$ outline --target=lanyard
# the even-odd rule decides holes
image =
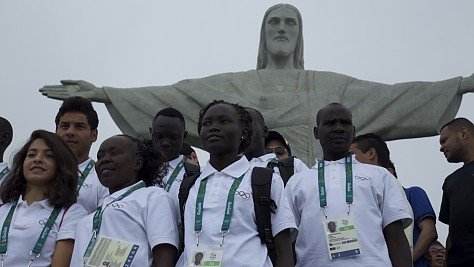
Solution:
[[[350,212],[350,206],[353,202],[353,184],[352,161],[352,156],[345,157],[346,184],[346,191],[345,189],[346,196],[346,202],[349,208],[348,215]],[[325,215],[327,218],[326,214],[325,209],[327,205],[327,198],[325,182],[324,177],[324,160],[318,160],[318,183],[319,193],[320,207],[322,208]]]
[[[0,179],[1,181],[4,177],[9,171],[9,170],[8,166],[4,168],[0,173]]]
[[[245,173],[238,178],[234,179],[233,184],[232,184],[228,194],[227,199],[224,218],[221,228],[221,233],[222,237],[220,245],[222,247],[224,239],[226,233],[229,232],[232,215],[233,211],[235,194],[245,174]],[[196,201],[195,220],[194,230],[196,234],[197,240],[197,245],[199,245],[199,235],[202,230],[203,205],[206,188],[207,180],[209,176],[201,180]]]
[[[90,160],[90,161],[78,179],[77,189],[78,193],[88,175],[94,166],[95,164],[96,163],[92,160]]]
[[[164,189],[165,191],[169,192],[170,189],[177,176],[184,166],[184,158],[176,167],[168,180],[166,185]]]
[[[40,253],[52,228],[53,225],[59,214],[62,209],[61,207],[54,208],[45,225],[44,226],[42,231],[39,237],[34,246],[33,250],[30,252],[31,258],[28,266],[30,266],[35,259],[40,256]],[[13,215],[17,205],[16,202],[10,209],[4,222],[1,230],[0,239],[0,256],[1,266],[3,267],[4,259],[7,254],[8,236],[10,226],[12,221]]]
[[[142,180],[140,182],[131,187],[131,188],[114,200],[109,203],[108,203],[103,209],[101,205],[96,211],[93,218],[93,235],[90,240],[86,250],[84,254],[84,259],[85,259],[91,256],[91,254],[96,242],[98,233],[99,233],[101,225],[103,213],[107,207],[115,202],[119,201],[123,199],[135,191],[141,188],[145,188],[145,184]]]

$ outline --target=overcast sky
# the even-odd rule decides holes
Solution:
[[[14,141],[7,151],[7,158],[23,144],[33,130],[41,128],[54,131],[54,117],[61,103],[42,96],[37,90],[47,84],[58,84],[60,79],[84,79],[98,86],[129,87],[172,84],[184,79],[203,77],[224,72],[243,71],[255,68],[261,20],[266,9],[279,2],[250,0],[228,1],[133,1],[114,0],[104,1],[89,0],[77,1],[27,1],[9,0],[0,2],[0,115],[9,119],[14,129]],[[371,81],[390,83],[413,81],[436,81],[458,76],[470,76],[474,71],[474,2],[469,0],[459,1],[372,1],[368,0],[348,1],[288,1],[300,10],[303,15],[306,69],[332,71]],[[443,179],[461,164],[447,164],[439,150],[438,137],[389,142],[389,146],[402,184],[406,186],[418,185],[426,190],[437,214],[441,201]],[[94,104],[99,114],[99,141],[93,146],[92,157],[104,139],[120,132],[102,104]],[[458,115],[474,121],[474,93],[464,96]],[[439,239],[444,243],[447,227],[438,221]]]

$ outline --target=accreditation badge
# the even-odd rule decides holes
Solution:
[[[129,242],[112,238],[101,236],[99,236],[89,258],[86,263],[86,267],[102,267],[106,266],[111,267],[128,267],[132,266],[133,260],[140,246]]]
[[[217,249],[213,249],[201,247],[196,247],[192,253],[191,256],[188,261],[189,263],[189,267],[193,267],[198,266],[207,267],[209,266],[218,267],[222,266],[223,255],[224,253],[222,248]]]
[[[360,246],[354,222],[350,216],[340,218],[323,220],[323,224],[325,232],[326,242],[330,259],[351,257],[356,256],[360,254]]]

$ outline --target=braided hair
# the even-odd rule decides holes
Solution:
[[[223,104],[228,105],[232,107],[236,110],[239,121],[242,128],[247,128],[248,132],[247,137],[243,139],[239,147],[239,153],[243,153],[250,145],[253,132],[252,121],[251,115],[249,113],[246,109],[238,104],[234,103],[227,102],[223,100],[215,100],[210,103],[200,110],[198,124],[198,134],[201,130],[202,122],[203,118],[207,111],[212,107],[219,104]]]
[[[142,167],[138,172],[137,176],[137,180],[143,180],[147,186],[158,186],[163,187],[164,185],[163,179],[167,172],[167,164],[161,152],[155,150],[151,141],[147,140],[142,141],[134,137],[127,135],[123,134],[117,136],[122,136],[130,139],[136,148],[137,154],[143,161]]]

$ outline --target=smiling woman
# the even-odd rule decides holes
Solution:
[[[71,266],[81,266],[88,263],[99,262],[114,262],[123,267],[126,261],[130,266],[175,266],[178,246],[177,213],[171,207],[172,200],[162,188],[157,187],[166,173],[166,166],[163,156],[154,150],[152,145],[126,135],[118,135],[109,138],[102,143],[97,154],[96,172],[101,183],[110,190],[110,196],[104,199],[102,206],[98,208],[96,212],[84,218],[79,225]]]
[[[5,179],[0,189],[0,194],[3,204],[0,208],[0,222],[4,221],[1,233],[0,247],[1,265],[10,266],[24,266],[29,263],[33,266],[69,266],[75,237],[76,224],[87,213],[80,205],[76,204],[77,196],[76,190],[77,182],[77,165],[75,156],[58,135],[42,130],[38,130],[33,132],[29,140],[14,157],[12,170]]]

